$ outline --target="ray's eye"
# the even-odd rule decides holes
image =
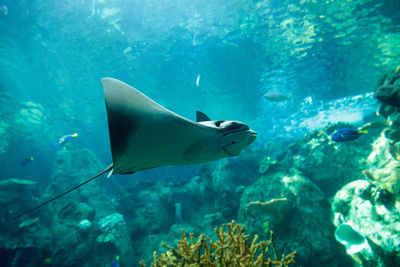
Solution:
[[[237,122],[233,122],[229,125],[229,129],[232,130],[239,129],[241,127],[240,124],[236,123]]]
[[[222,120],[217,121],[215,122],[215,126],[220,127],[220,125],[225,121]]]

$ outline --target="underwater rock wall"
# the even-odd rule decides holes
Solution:
[[[1,109],[0,110],[0,138],[3,142],[0,142],[0,155],[6,153],[9,147],[10,142],[12,134],[11,135],[10,129],[11,111],[9,111],[13,109],[7,107],[12,107],[14,103],[13,104],[13,99],[11,94],[4,92],[0,92],[0,106],[5,107]]]
[[[1,221],[2,229],[8,229],[7,233],[2,231],[0,242],[1,266],[43,266],[47,265],[56,266],[109,266],[118,255],[121,263],[128,267],[132,261],[133,251],[124,216],[116,212],[111,200],[103,190],[98,180],[88,184],[80,190],[75,191],[43,207],[16,220],[12,225],[9,220]],[[39,197],[39,191],[34,184],[14,179],[7,180],[0,183],[0,189],[8,199],[9,203],[2,203],[16,213],[31,208],[39,203],[57,195],[87,179],[104,169],[90,150],[82,149],[80,150],[60,150],[55,157],[53,172],[51,183],[43,194]],[[29,263],[23,260],[29,258]],[[0,198],[4,202],[6,198]]]
[[[356,264],[364,266],[381,266],[388,267],[400,265],[400,178],[399,170],[400,166],[400,94],[400,68],[396,67],[381,77],[376,86],[375,96],[381,103],[378,112],[382,117],[386,119],[385,126],[379,137],[372,142],[372,150],[366,161],[367,166],[364,172],[364,179],[351,182],[342,187],[336,194],[332,203],[333,223],[336,227],[336,239],[346,247],[346,251]]]
[[[352,182],[346,185],[337,192],[332,205],[332,211],[334,215],[334,225],[339,228],[342,224],[351,224],[355,231],[366,239],[367,246],[358,252],[349,254],[356,262],[365,266],[395,266],[400,265],[400,188],[400,176],[398,171],[400,167],[400,163],[390,151],[391,141],[382,136],[373,143],[373,150],[368,158],[369,170],[365,171],[366,175],[366,179]]]
[[[342,168],[348,170],[348,176],[362,177],[360,167],[354,170],[354,166],[361,162],[384,170],[388,165],[380,166],[385,159],[392,163],[391,154],[383,154],[387,158],[378,158],[374,164],[372,158],[362,157],[358,150],[367,146],[362,143],[339,146],[322,138],[320,132],[297,143],[276,159],[268,158],[261,152],[249,150],[236,159],[227,159],[203,165],[199,175],[189,180],[176,182],[172,177],[155,182],[151,181],[132,181],[132,185],[120,188],[112,200],[105,194],[99,181],[91,183],[80,189],[21,219],[22,226],[14,229],[11,233],[20,232],[29,246],[29,250],[21,246],[10,246],[0,242],[1,252],[8,257],[14,266],[34,266],[47,260],[58,266],[99,266],[111,263],[116,256],[120,256],[121,262],[130,265],[144,259],[147,263],[151,262],[153,251],[158,250],[161,242],[172,245],[179,239],[181,228],[196,235],[205,234],[214,236],[214,227],[235,219],[247,225],[249,234],[256,234],[265,239],[269,229],[275,231],[277,250],[287,253],[294,250],[300,252],[295,261],[304,266],[351,266],[351,258],[346,256],[344,249],[334,238],[334,226],[329,227],[331,220],[331,211],[328,199],[329,191],[325,192],[317,181],[311,180],[303,170],[312,169],[308,174],[312,177],[321,173],[314,170],[326,163],[331,170],[337,168],[339,160],[333,160],[329,166],[329,160],[306,162],[303,158],[312,151],[312,145],[316,151],[311,156],[328,151],[333,155],[348,153],[346,162],[342,162]],[[79,183],[104,169],[90,150],[69,148],[57,152],[54,163],[51,182],[40,198],[43,201]],[[22,206],[14,207],[18,211],[33,207],[32,203],[39,203],[39,192],[34,197],[26,193],[27,199]],[[342,186],[351,178],[345,177],[337,177],[335,172],[330,174],[336,176],[335,185]],[[22,261],[26,253],[33,253],[35,261],[28,264]],[[292,166],[304,166],[302,171]],[[350,153],[358,154],[351,158]],[[337,150],[328,146],[336,146]],[[10,239],[6,235],[3,240]]]

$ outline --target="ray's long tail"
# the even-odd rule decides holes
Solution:
[[[24,212],[11,218],[11,220],[14,220],[35,210],[67,194],[73,191],[86,184],[104,174],[113,169],[113,163],[106,168],[106,169],[94,176],[78,185],[66,191],[61,194],[54,197],[44,202],[39,205]]]

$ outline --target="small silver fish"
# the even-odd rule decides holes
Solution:
[[[291,97],[291,95],[287,95],[279,91],[270,91],[265,94],[264,93],[264,98],[265,98],[270,101],[275,102],[280,102],[285,101]]]
[[[200,77],[201,77],[199,73],[196,80],[196,86],[199,87]]]

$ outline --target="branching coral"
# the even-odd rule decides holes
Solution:
[[[234,220],[232,222],[215,229],[216,234],[218,238],[214,243],[209,236],[204,235],[200,235],[197,242],[195,242],[193,234],[189,235],[189,242],[183,228],[182,234],[176,248],[171,247],[163,243],[162,246],[170,250],[158,256],[154,251],[154,261],[151,267],[172,266],[192,267],[203,266],[241,266],[258,267],[267,266],[274,267],[287,266],[295,262],[296,250],[287,255],[282,254],[279,259],[278,254],[274,241],[274,236],[272,230],[270,233],[270,240],[256,243],[259,236],[255,235],[249,247],[249,236],[244,234],[245,226],[238,225]],[[272,246],[273,261],[269,256]],[[141,267],[146,266],[141,261]],[[227,227],[227,232],[224,231]]]

